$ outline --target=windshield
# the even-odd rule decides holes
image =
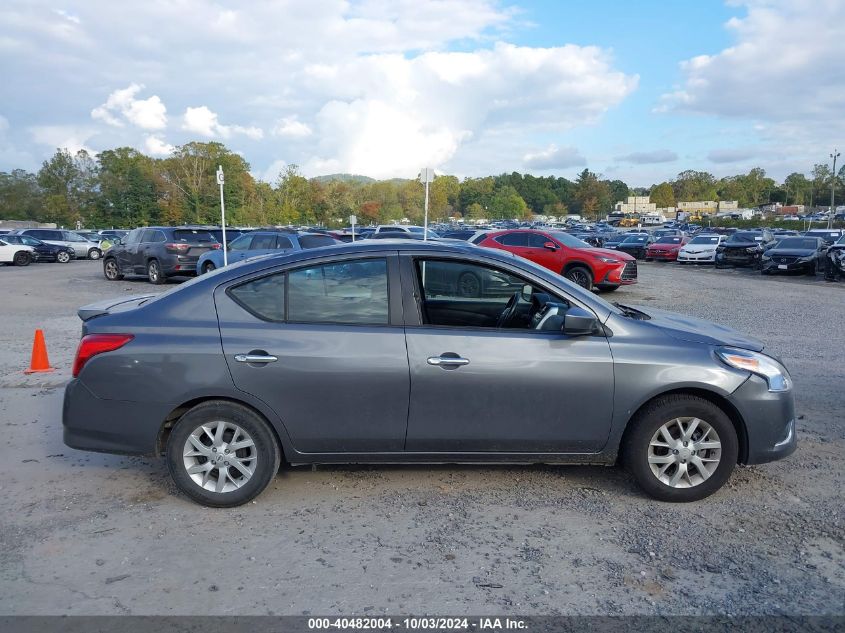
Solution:
[[[787,238],[780,241],[777,246],[778,248],[789,249],[793,249],[814,250],[818,248],[818,241],[814,238]]]
[[[668,236],[666,237],[662,237],[655,243],[660,244],[680,244],[682,240],[682,237],[672,236]]]
[[[626,238],[622,243],[645,243],[649,237],[645,236],[638,235],[636,236],[631,236]]]
[[[715,245],[719,243],[719,236],[698,236],[689,242],[690,245],[699,244],[710,244]]]
[[[728,243],[762,241],[762,236],[760,233],[746,232],[737,232],[730,236],[727,240]]]
[[[174,231],[174,238],[176,241],[187,242],[216,242],[216,240],[212,234],[207,230],[185,229],[178,229]]]
[[[572,248],[590,248],[589,244],[565,232],[550,232],[551,236],[560,243],[565,246]]]

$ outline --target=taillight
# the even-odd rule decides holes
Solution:
[[[73,366],[72,375],[76,378],[84,366],[92,357],[99,354],[116,350],[133,340],[134,336],[129,334],[90,334],[83,337],[79,344]]]
[[[211,247],[211,248],[216,250],[222,248],[222,245],[219,243],[214,243]]]
[[[185,253],[190,249],[190,245],[186,243],[166,243],[165,246],[166,250],[171,251],[169,252]]]

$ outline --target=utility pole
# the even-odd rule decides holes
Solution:
[[[224,184],[224,173],[221,165],[219,165],[216,174],[216,178],[220,188],[221,221],[223,244],[222,243],[223,253],[223,257],[224,267],[228,265],[227,250],[225,212],[223,186]]]
[[[419,180],[425,184],[424,220],[424,241],[427,241],[428,237],[428,219],[429,197],[429,185],[434,179],[434,169],[425,167],[421,169]]]
[[[835,213],[835,188],[837,176],[836,171],[836,161],[840,154],[834,147],[834,151],[829,155],[833,160],[831,188],[831,196],[830,211],[828,217],[828,228],[832,228],[833,217]]]

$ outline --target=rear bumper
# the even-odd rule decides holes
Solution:
[[[730,399],[745,422],[746,441],[747,447],[744,463],[751,465],[769,462],[784,458],[793,453],[797,447],[795,410],[792,390],[785,392],[770,392],[764,379],[753,375],[732,394]]]
[[[182,256],[178,256],[167,260],[161,261],[162,271],[166,276],[177,275],[197,275],[197,263],[200,257]]]
[[[168,404],[98,399],[76,378],[66,385],[63,404],[63,440],[66,445],[75,449],[109,453],[154,455],[156,451],[159,431],[171,408]]]

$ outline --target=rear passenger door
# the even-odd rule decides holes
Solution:
[[[215,299],[224,354],[237,388],[265,402],[282,419],[294,448],[301,453],[362,453],[402,451],[404,445],[409,401],[409,373],[398,276],[398,259],[395,254],[375,254],[364,257],[351,256],[307,262],[286,271],[266,272],[216,288]]]

